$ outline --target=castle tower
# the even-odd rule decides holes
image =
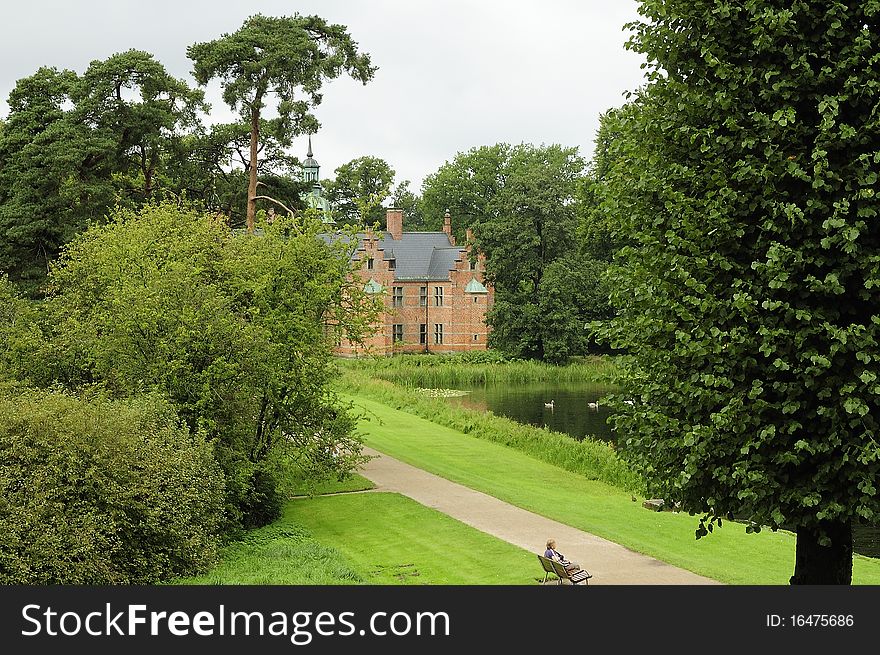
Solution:
[[[313,156],[311,140],[311,136],[308,137],[308,149],[306,157],[302,165],[302,182],[311,183],[311,188],[304,194],[303,199],[309,207],[317,209],[321,216],[323,223],[330,225],[335,224],[331,214],[331,208],[329,202],[322,194],[322,190],[319,178],[319,172],[320,166]]]

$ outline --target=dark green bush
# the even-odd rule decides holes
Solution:
[[[281,517],[285,500],[279,490],[279,482],[276,475],[269,467],[264,465],[253,468],[248,487],[249,492],[242,504],[244,515],[243,527],[250,529],[270,524]]]
[[[202,571],[216,559],[224,489],[222,474],[214,458],[211,445],[180,422],[171,405],[156,396],[140,396],[125,400],[109,400],[94,393],[89,399],[53,391],[17,390],[8,386],[0,389],[0,584],[145,584]]]
[[[69,390],[97,382],[115,398],[131,397],[149,389],[163,395],[193,432],[204,431],[213,444],[226,481],[223,533],[228,537],[278,514],[278,493],[269,488],[272,478],[261,471],[278,450],[310,451],[311,435],[331,432],[337,402],[326,390],[331,376],[332,324],[353,339],[370,326],[379,306],[375,297],[348,283],[349,259],[345,238],[329,244],[316,236],[323,226],[315,219],[278,219],[261,227],[261,235],[234,235],[214,217],[161,202],[134,212],[118,210],[107,223],[94,225],[70,242],[52,268],[46,299],[29,304],[0,278],[0,375],[44,389],[58,383]],[[352,429],[344,434],[333,428],[337,442],[351,443]],[[350,467],[355,459],[341,461]]]

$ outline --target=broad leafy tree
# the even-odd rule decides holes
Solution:
[[[581,354],[584,341],[584,324],[590,320],[593,308],[577,306],[573,296],[562,300],[571,302],[574,312],[554,313],[554,320],[547,318],[545,303],[583,282],[564,277],[583,273],[581,266],[563,265],[550,269],[551,265],[576,251],[577,216],[575,210],[576,189],[584,164],[575,149],[556,145],[544,146],[496,144],[462,153],[426,179],[423,188],[423,206],[430,222],[442,206],[453,216],[454,228],[462,236],[467,227],[473,228],[477,246],[486,256],[486,275],[495,288],[495,303],[487,318],[491,326],[490,344],[512,356],[563,361],[571,354]],[[555,344],[548,348],[548,339]]]
[[[365,84],[371,79],[375,70],[371,65],[369,55],[361,53],[343,25],[331,24],[316,16],[266,17],[259,14],[249,17],[236,32],[224,35],[215,40],[191,45],[187,52],[194,65],[194,77],[202,85],[218,77],[223,89],[223,99],[249,125],[248,182],[246,225],[249,231],[253,231],[258,197],[258,160],[262,134],[269,133],[283,145],[289,145],[293,136],[316,131],[319,123],[310,110],[322,101],[321,89],[325,80],[332,80],[344,73]],[[268,103],[273,102],[277,117],[268,119],[265,115]]]
[[[496,215],[495,201],[503,190],[505,181],[504,169],[510,156],[511,146],[503,142],[495,145],[478,147],[458,154],[439,168],[437,172],[427,176],[422,183],[422,208],[429,229],[440,230],[443,224],[443,217],[447,210],[455,218],[453,228],[457,237],[462,238],[465,234],[465,229]]]
[[[0,310],[0,335],[11,335],[0,347],[0,365],[16,378],[41,388],[59,385],[72,389],[97,382],[116,397],[127,397],[154,390],[170,400],[191,429],[204,431],[214,444],[217,458],[225,473],[228,527],[259,525],[275,518],[280,509],[275,466],[290,460],[309,475],[346,470],[359,461],[360,444],[352,435],[354,420],[340,407],[328,385],[333,373],[331,349],[339,333],[358,340],[375,317],[374,299],[350,280],[350,262],[344,238],[329,246],[316,236],[321,224],[314,218],[295,224],[284,217],[262,227],[262,235],[232,235],[222,220],[166,204],[147,206],[137,212],[116,212],[109,223],[90,227],[70,243],[51,271],[51,294],[33,310],[27,304],[8,302],[8,310]],[[332,448],[340,449],[342,457],[328,457]]]
[[[599,189],[604,207],[631,245],[622,249],[619,276],[611,291],[620,315],[609,335],[614,345],[630,352],[622,387],[632,404],[621,403],[617,429],[627,436],[626,451],[656,493],[701,516],[698,537],[732,516],[747,522],[749,530],[789,528],[798,534],[792,583],[851,583],[853,522],[878,520],[880,467],[878,333],[880,329],[880,243],[878,166],[880,159],[880,2],[831,2],[642,0],[630,47],[647,56],[649,81],[619,118],[620,152]]]
[[[390,196],[395,170],[383,159],[370,156],[362,156],[335,168],[335,179],[325,184],[327,198],[332,203],[334,216],[337,221],[365,224],[384,223],[385,217],[381,204]]]
[[[623,136],[628,113],[634,110],[630,104],[608,111],[600,117],[600,125],[595,138],[594,153],[584,176],[579,182],[576,195],[576,207],[578,214],[578,244],[580,257],[601,262],[610,262],[614,254],[630,241],[620,228],[619,211],[609,211],[609,203],[613,202],[612,198],[605,199],[605,205],[601,201],[601,188],[616,165],[624,164],[620,160],[625,157],[627,145]]]
[[[403,210],[406,229],[413,231],[426,231],[429,229],[427,225],[422,205],[421,197],[415,194],[410,188],[411,180],[403,180],[392,190],[390,198],[390,203],[393,207],[398,208]]]

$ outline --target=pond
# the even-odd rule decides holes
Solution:
[[[546,428],[567,434],[579,440],[589,436],[607,441],[615,440],[611,428],[606,421],[611,411],[600,403],[598,409],[591,409],[587,403],[596,402],[612,391],[612,387],[598,384],[568,384],[534,383],[536,384],[462,387],[468,394],[449,398],[449,402],[481,411],[490,411],[494,414],[524,423]]]
[[[614,390],[611,386],[591,383],[531,383],[533,384],[459,387],[467,394],[448,398],[449,402],[481,411],[490,411],[496,415],[503,416],[519,422],[547,428],[567,434],[579,440],[588,436],[609,442],[615,442],[615,436],[607,420],[612,412],[601,404],[601,398]],[[854,525],[853,530],[854,552],[871,557],[880,557],[880,526]],[[600,403],[597,409],[591,408],[589,403]]]

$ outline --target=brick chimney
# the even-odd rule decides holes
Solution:
[[[391,235],[392,239],[398,240],[402,239],[403,218],[403,210],[395,208],[388,208],[386,212],[386,226],[387,230]]]
[[[474,236],[473,232],[471,228],[467,228],[466,231],[466,242],[471,244],[474,240]]]
[[[450,214],[448,210],[446,210],[444,217],[443,233],[446,233],[450,241],[450,244],[454,246],[455,245],[455,237],[452,235],[451,218]]]

